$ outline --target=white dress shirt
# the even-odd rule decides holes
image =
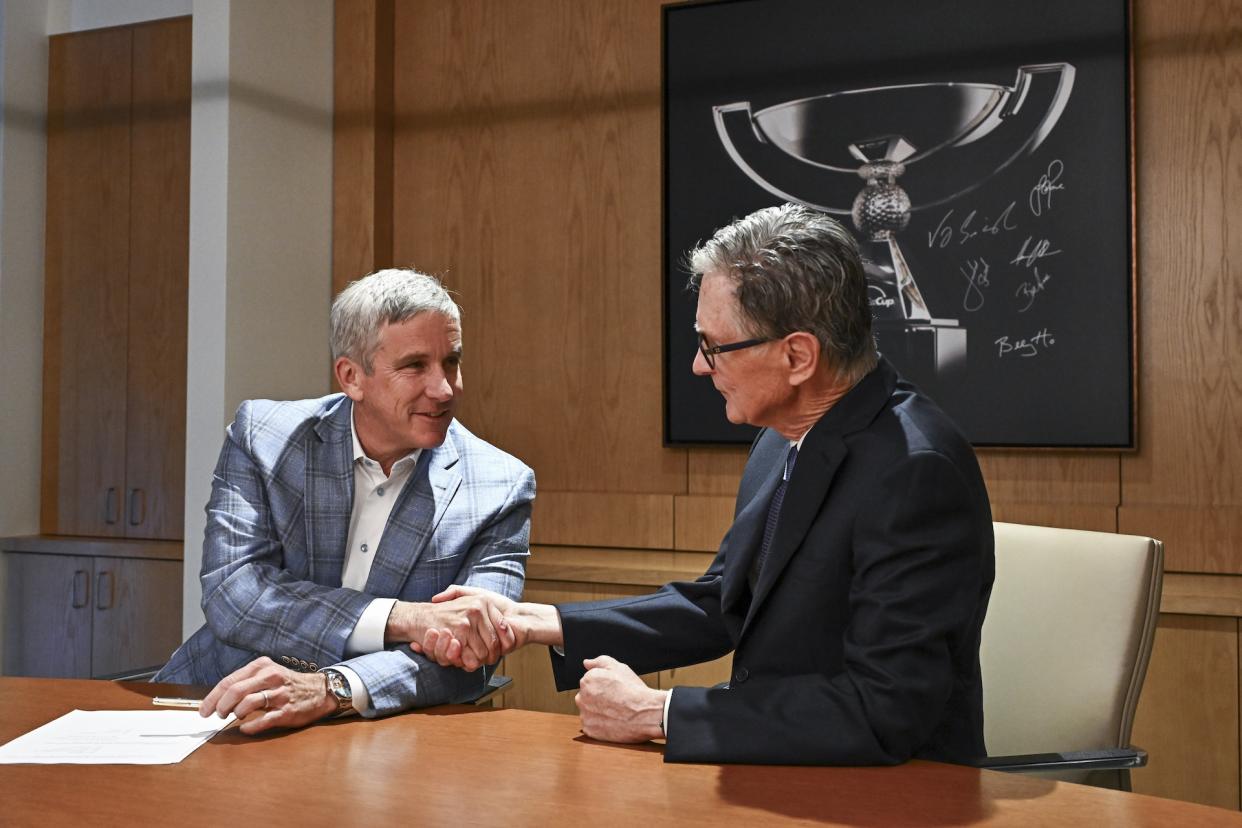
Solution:
[[[342,587],[364,591],[374,561],[374,557],[395,502],[416,467],[422,449],[413,451],[393,464],[390,475],[385,476],[380,464],[366,455],[358,438],[351,413],[351,433],[353,448],[354,494],[342,576]],[[387,620],[395,603],[395,598],[373,599],[363,613],[346,643],[346,655],[350,657],[382,651]],[[345,676],[351,688],[354,709],[360,713],[369,708],[369,693],[357,672],[337,663],[333,667]]]

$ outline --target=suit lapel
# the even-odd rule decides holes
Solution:
[[[722,543],[726,564],[722,579],[722,610],[729,611],[743,601],[747,592],[748,573],[761,543],[769,505],[782,476],[783,464],[773,463],[764,475],[755,494],[737,515],[732,526]]]
[[[786,491],[776,531],[759,577],[743,629],[750,624],[760,606],[770,593],[774,584],[805,537],[813,521],[819,513],[836,474],[847,453],[845,445],[839,434],[828,434],[818,447],[804,445],[805,453],[800,453]]]
[[[890,400],[897,384],[897,375],[887,360],[881,358],[877,367],[822,416],[806,436],[786,492],[775,535],[757,583],[743,629],[743,634],[807,534],[816,517],[820,514],[834,477],[847,455],[844,436],[867,426]],[[764,519],[769,497],[764,503]],[[762,537],[752,545],[757,549]]]
[[[305,517],[306,550],[310,580],[332,587],[340,587],[348,533],[352,512],[354,487],[350,422],[352,402],[343,395],[340,403],[323,417],[314,429],[317,438],[308,438],[306,450]]]
[[[376,596],[399,596],[415,564],[421,555],[463,480],[457,468],[459,454],[456,446],[454,429],[451,425],[448,436],[442,446],[423,452],[416,468],[404,487],[385,527],[366,586],[366,593]]]

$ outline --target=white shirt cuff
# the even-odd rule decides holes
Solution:
[[[673,690],[671,689],[666,693],[663,712],[662,724],[661,726],[666,739],[668,735],[668,720],[669,712]]]
[[[384,635],[388,618],[396,602],[394,599],[374,599],[363,612],[345,645],[345,654],[350,657],[384,651]]]
[[[351,689],[353,707],[358,714],[363,715],[370,705],[369,698],[369,693],[358,674],[350,668],[342,664],[336,664],[331,667],[340,672],[346,679]]]

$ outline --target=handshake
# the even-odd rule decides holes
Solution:
[[[486,664],[493,664],[505,655],[527,644],[562,646],[563,640],[559,615],[552,605],[516,602],[504,596],[484,589],[455,585],[434,596],[428,605],[397,601],[390,613],[384,639],[390,642],[407,641],[414,652],[419,653],[441,665],[473,671]]]

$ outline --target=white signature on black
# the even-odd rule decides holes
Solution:
[[[989,266],[986,260],[982,258],[968,260],[958,269],[967,281],[967,286],[963,301],[963,308],[968,312],[978,311],[983,307],[985,300],[983,288],[991,286],[988,275]]]
[[[1052,208],[1053,194],[1057,191],[1064,190],[1066,185],[1059,183],[1064,171],[1064,163],[1057,158],[1049,164],[1046,171],[1030,191],[1028,199],[1029,208],[1035,216],[1040,216],[1044,211]]]
[[[1003,336],[993,341],[998,349],[998,358],[1003,358],[1007,356],[1016,356],[1026,358],[1036,357],[1055,344],[1055,340],[1046,327],[1030,337],[1014,340],[1007,336]]]

